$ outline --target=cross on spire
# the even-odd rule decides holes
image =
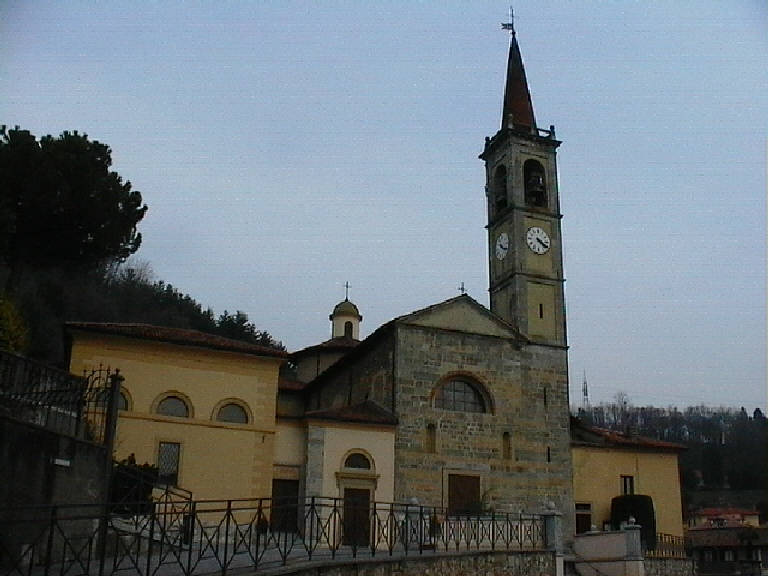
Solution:
[[[462,281],[457,289],[463,296],[466,292],[465,286],[463,281]]]
[[[510,34],[510,43],[513,36],[515,36],[514,21],[514,14],[512,5],[510,3],[509,12],[509,19],[507,23],[502,23],[501,26],[503,30],[508,30]]]
[[[347,280],[344,285],[345,289],[345,300],[348,300],[350,284]]]

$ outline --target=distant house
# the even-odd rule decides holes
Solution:
[[[768,527],[757,527],[748,524],[736,525],[709,526],[703,524],[687,529],[687,545],[693,556],[698,574],[765,574],[768,569]]]
[[[683,536],[682,509],[678,454],[685,449],[684,445],[587,426],[572,418],[571,425],[574,495],[577,533],[587,532],[594,528],[601,530],[610,526],[611,518],[611,503],[614,497],[625,495],[646,495],[651,497],[654,507],[657,532],[679,536]]]

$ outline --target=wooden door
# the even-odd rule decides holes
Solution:
[[[343,517],[343,543],[349,545],[368,546],[370,542],[370,499],[371,495],[370,490],[364,489],[345,488],[344,492]]]
[[[289,480],[273,479],[272,488],[272,498],[271,521],[273,531],[290,532],[296,532],[298,524],[298,514],[299,480]]]
[[[477,476],[470,476],[454,474],[448,475],[448,514],[476,514],[480,512],[480,478]]]

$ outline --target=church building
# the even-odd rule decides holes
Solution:
[[[566,527],[571,525],[572,493],[563,265],[556,163],[557,142],[554,127],[542,131],[536,124],[518,43],[513,33],[510,45],[501,129],[487,140],[480,157],[486,164],[490,290],[490,311],[466,294],[393,319],[356,344],[361,314],[347,299],[337,305],[332,315],[332,339],[292,354],[297,382],[282,382],[278,399],[275,487],[278,493],[418,503],[447,508],[449,512],[539,511],[551,505],[566,514]]]
[[[561,217],[557,182],[555,129],[537,127],[519,47],[513,31],[510,44],[501,128],[486,140],[480,159],[485,162],[490,310],[465,294],[395,318],[360,340],[361,312],[346,298],[331,312],[331,339],[291,354],[279,377],[277,366],[286,359],[265,350],[192,337],[188,331],[163,332],[112,325],[70,325],[73,372],[100,361],[121,369],[127,398],[118,422],[118,459],[134,452],[137,461],[158,462],[166,476],[193,489],[195,498],[281,497],[337,497],[360,505],[376,502],[417,502],[426,506],[446,507],[450,513],[535,512],[554,509],[563,513],[565,535],[574,533]],[[236,454],[237,469],[201,469],[204,462],[219,462],[225,453]],[[190,381],[184,358],[193,358],[198,370]],[[182,347],[205,348],[208,352],[183,354]],[[220,492],[229,484],[242,492]],[[225,472],[230,481],[224,484],[217,476]],[[206,386],[207,371],[217,378]],[[131,348],[130,361],[120,355]],[[127,345],[138,338],[143,346]]]

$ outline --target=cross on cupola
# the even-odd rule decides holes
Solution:
[[[331,332],[331,338],[343,338],[359,340],[359,325],[362,320],[362,316],[359,311],[356,305],[349,300],[350,283],[347,281],[343,284],[345,291],[345,298],[335,306],[329,317],[332,323]]]

